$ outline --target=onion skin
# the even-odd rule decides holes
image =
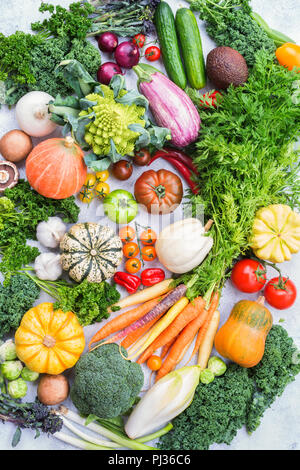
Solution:
[[[114,33],[108,32],[106,32],[101,34],[98,38],[98,46],[101,51],[110,53],[114,52],[118,45],[118,38]]]
[[[39,401],[46,405],[56,405],[62,403],[68,397],[69,391],[69,384],[67,379],[63,374],[57,375],[49,375],[47,374],[42,376],[38,385],[37,393]]]
[[[97,78],[100,83],[105,85],[109,85],[110,82],[114,75],[121,74],[123,74],[121,68],[116,63],[112,62],[106,62],[99,67],[97,74]]]
[[[131,41],[126,41],[120,44],[119,44],[115,52],[115,59],[118,65],[121,67],[129,69],[138,64],[140,58],[140,54],[138,46],[136,45]]]
[[[26,158],[31,151],[33,147],[31,139],[29,135],[19,130],[15,129],[8,132],[1,138],[0,143],[0,152],[4,158],[8,161],[15,163],[19,162]]]

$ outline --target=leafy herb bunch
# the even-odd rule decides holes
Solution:
[[[214,286],[222,286],[235,259],[249,248],[249,240],[256,211],[261,207],[276,203],[286,203],[293,207],[299,206],[300,199],[299,158],[299,150],[295,150],[295,142],[299,136],[300,106],[295,99],[297,74],[275,63],[274,57],[261,50],[257,55],[255,64],[247,82],[243,87],[230,87],[220,103],[217,109],[200,110],[202,126],[193,159],[199,173],[195,180],[200,188],[199,194],[190,196],[191,203],[195,206],[203,204],[206,215],[215,220],[212,230],[215,245],[204,263],[191,273],[181,276],[178,282],[187,282],[190,287],[188,294],[191,298],[204,293]],[[198,99],[192,94],[196,104]]]

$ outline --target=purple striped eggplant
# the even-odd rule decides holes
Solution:
[[[132,68],[139,77],[138,84],[140,92],[148,99],[150,109],[156,122],[159,126],[168,128],[171,132],[172,138],[171,142],[178,147],[184,147],[195,141],[199,133],[201,121],[197,110],[191,100],[186,93],[162,73],[150,65],[144,64],[140,64]]]

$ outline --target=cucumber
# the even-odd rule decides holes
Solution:
[[[174,16],[172,11],[168,3],[161,1],[156,9],[154,19],[157,33],[161,49],[163,61],[167,74],[172,81],[181,88],[184,89],[187,84],[187,80],[180,54],[179,46],[176,32]]]
[[[187,77],[192,88],[199,89],[204,88],[206,84],[206,79],[205,64],[203,54],[201,38],[195,15],[189,8],[181,8],[177,10],[175,21],[176,29],[179,40],[181,46],[182,54],[187,75]]]

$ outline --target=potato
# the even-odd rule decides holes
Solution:
[[[33,147],[31,139],[27,134],[19,130],[15,129],[8,132],[1,138],[0,143],[0,152],[5,159],[11,162],[17,163],[26,158],[31,151]]]
[[[55,405],[59,404],[65,400],[68,396],[69,392],[69,384],[67,379],[63,374],[57,375],[49,375],[47,374],[42,376],[39,382],[37,393],[38,398],[40,402],[46,405]]]

